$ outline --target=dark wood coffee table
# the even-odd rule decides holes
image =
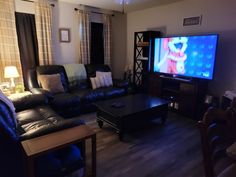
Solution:
[[[138,120],[146,121],[146,120],[155,118],[160,117],[163,124],[164,124],[167,118],[168,110],[168,105],[169,101],[160,98],[147,95],[143,94],[137,94],[133,95],[129,95],[109,100],[105,100],[94,103],[97,108],[97,121],[100,128],[103,126],[103,122],[107,123],[117,130],[120,139],[122,139],[124,133],[130,126],[134,126]]]

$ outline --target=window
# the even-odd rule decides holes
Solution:
[[[103,29],[103,25],[104,24],[100,23],[91,22],[91,45],[90,49],[91,55],[91,64],[104,64],[104,46]]]

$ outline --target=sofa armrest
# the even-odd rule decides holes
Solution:
[[[59,131],[73,127],[80,126],[80,125],[84,125],[84,122],[79,118],[74,118],[72,119],[64,119],[56,122],[56,124],[49,124],[41,125],[39,124],[33,131],[29,131],[24,133],[21,133],[20,138],[21,141],[45,135],[47,135],[47,134]],[[21,127],[18,127],[18,132],[21,132]]]
[[[48,99],[42,94],[15,94],[9,97],[10,99],[13,103],[16,109],[16,113],[17,112],[31,108],[36,107],[34,106],[44,105],[48,103]]]
[[[129,84],[130,83],[126,80],[117,79],[113,79],[113,84],[115,87],[124,88],[128,88]]]
[[[81,142],[84,143],[86,139],[91,139],[92,144],[92,162],[91,160],[92,166],[92,177],[96,177],[96,133],[87,126],[85,125],[80,125],[82,126],[78,126],[71,128],[59,131],[46,135],[31,139],[24,141],[21,142],[22,147],[24,152],[26,156],[26,160],[27,174],[28,177],[36,177],[35,172],[34,167],[35,169],[34,158],[47,153],[52,151],[64,148],[73,144],[77,144]]]
[[[30,91],[34,94],[42,94],[46,96],[47,98],[52,99],[54,98],[54,94],[48,91],[43,89],[44,88],[31,88]]]
[[[31,139],[23,141],[21,143],[26,154],[29,157],[37,156],[48,152],[49,151],[55,150],[59,148],[62,148],[69,145],[78,143],[79,142],[95,134],[88,126],[84,125],[80,125],[80,126],[73,127],[45,135]]]

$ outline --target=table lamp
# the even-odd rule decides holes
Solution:
[[[6,66],[4,69],[4,78],[10,78],[11,81],[10,86],[12,88],[16,87],[15,86],[14,78],[20,77],[19,76],[19,74],[17,70],[16,66]]]

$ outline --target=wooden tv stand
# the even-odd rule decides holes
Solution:
[[[204,99],[207,89],[207,80],[195,79],[188,79],[182,78],[168,77],[156,74],[150,74],[149,81],[149,93],[152,95],[158,96],[163,98],[168,99],[171,101],[170,108],[171,109],[177,112],[194,119],[198,120],[202,117],[204,106],[203,108],[204,103]]]

